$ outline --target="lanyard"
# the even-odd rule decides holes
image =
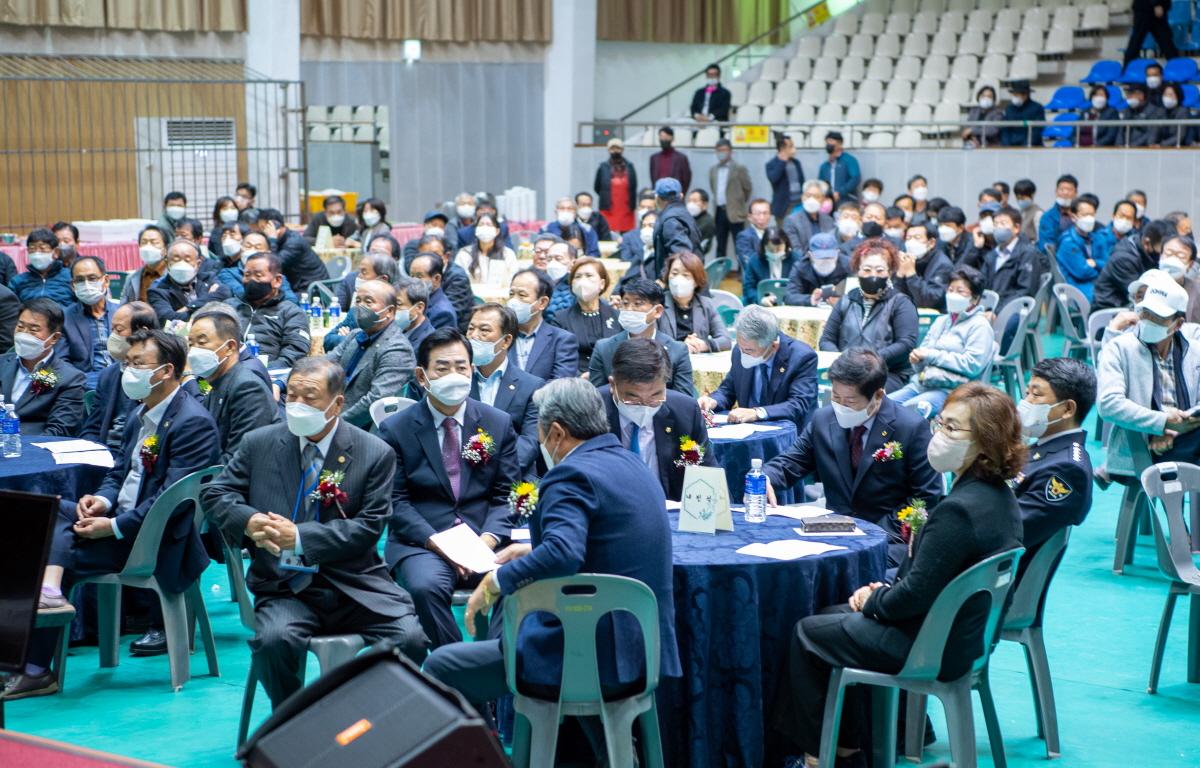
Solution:
[[[318,470],[311,486],[305,487],[305,481],[309,473],[309,468],[306,468],[300,484],[291,517],[292,522],[296,521],[297,516],[301,502],[318,487],[320,474]]]

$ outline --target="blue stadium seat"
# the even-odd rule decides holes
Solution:
[[[1043,128],[1042,135],[1043,140],[1056,140],[1054,146],[1073,146],[1076,129],[1074,125],[1065,125],[1065,123],[1073,123],[1079,120],[1079,115],[1075,113],[1063,113],[1055,116],[1054,123],[1064,123],[1064,125],[1047,126]]]
[[[1125,110],[1128,105],[1119,86],[1110,84],[1106,86],[1109,106],[1111,106],[1119,111]]]
[[[1089,72],[1080,82],[1087,84],[1096,84],[1120,82],[1122,73],[1121,70],[1121,63],[1114,60],[1101,60],[1093,64]]]
[[[1200,106],[1200,88],[1193,84],[1186,84],[1182,86],[1183,106],[1194,109]]]
[[[1062,86],[1057,89],[1050,100],[1045,106],[1046,110],[1058,111],[1082,109],[1087,108],[1088,101],[1082,88],[1077,86]]]
[[[1145,83],[1146,78],[1145,73],[1146,69],[1149,65],[1158,63],[1153,59],[1140,58],[1131,61],[1125,69],[1120,82],[1129,84],[1136,83]]]
[[[1169,24],[1173,26],[1189,24],[1193,20],[1192,15],[1192,2],[1177,2],[1172,3],[1167,18]]]
[[[1194,59],[1181,57],[1169,60],[1164,68],[1164,78],[1165,82],[1185,83],[1195,81],[1200,78],[1200,69]]]

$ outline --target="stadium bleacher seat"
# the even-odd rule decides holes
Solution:
[[[956,57],[952,63],[951,68],[952,77],[958,77],[963,78],[969,81],[973,81],[978,77],[979,69],[979,61],[977,56],[969,54],[961,54]]]
[[[827,88],[826,83],[819,81],[808,81],[803,88],[801,98],[801,103],[811,104],[815,106],[825,103],[827,95]]]
[[[815,119],[815,107],[810,104],[799,104],[791,108],[790,115],[790,122],[798,124],[812,123]]]
[[[787,81],[804,81],[810,78],[812,70],[812,60],[806,57],[798,57],[789,61],[785,76]]]
[[[941,81],[947,80],[950,75],[950,63],[948,58],[943,55],[930,55],[925,59],[921,74],[921,79],[935,79]]]
[[[885,18],[883,14],[877,13],[865,13],[862,17],[859,29],[859,34],[877,35],[882,34],[885,28]]]
[[[750,85],[749,92],[745,103],[748,105],[762,106],[772,103],[774,87],[772,82],[768,80],[757,80]]]
[[[800,98],[800,83],[796,80],[788,79],[777,84],[775,90],[773,97],[772,104],[782,105],[788,107],[799,102]]]
[[[902,105],[911,103],[912,99],[912,83],[908,81],[893,79],[886,87],[884,97],[884,102]]]
[[[1053,28],[1047,33],[1042,53],[1049,55],[1069,55],[1074,49],[1074,38],[1073,31],[1068,28]]]
[[[1063,86],[1056,89],[1052,97],[1045,105],[1045,109],[1049,111],[1060,111],[1084,109],[1090,105],[1082,88],[1077,86]]]
[[[1009,7],[1002,10],[997,14],[992,26],[992,31],[1004,31],[1015,32],[1021,29],[1022,25],[1022,14],[1021,10]]]
[[[895,35],[886,34],[880,36],[876,41],[874,53],[875,57],[885,56],[893,59],[898,58],[901,54],[901,40],[899,36]]]
[[[1043,50],[1043,34],[1041,30],[1031,27],[1021,29],[1017,38],[1015,49],[1016,53],[1030,53],[1037,54]]]
[[[837,79],[857,81],[862,81],[865,77],[865,62],[863,58],[856,56],[848,56],[841,61]]]
[[[785,77],[786,63],[784,59],[777,57],[771,57],[763,60],[760,76],[760,80],[767,80],[773,82],[782,81]]]
[[[1108,7],[1104,5],[1089,5],[1084,7],[1081,21],[1079,22],[1078,29],[1083,32],[1097,32],[1105,30],[1109,27],[1110,20]]]
[[[1127,104],[1120,86],[1114,84],[1110,84],[1105,86],[1108,96],[1108,104],[1119,111],[1123,111],[1127,108]]]
[[[905,112],[904,119],[905,123],[922,124],[932,122],[932,109],[929,104],[919,103],[913,103]]]
[[[855,102],[855,81],[847,79],[840,79],[830,84],[827,94],[828,103],[842,106],[846,106]]]
[[[1146,76],[1145,71],[1148,66],[1157,63],[1154,59],[1139,58],[1131,61],[1122,74],[1120,82],[1125,83],[1145,83]]]
[[[763,124],[779,124],[786,123],[788,118],[788,108],[785,104],[774,103],[763,107],[760,118]]]
[[[979,79],[996,82],[1007,79],[1009,63],[1007,56],[999,53],[992,53],[984,57],[980,68]]]
[[[948,11],[940,18],[938,33],[940,35],[956,35],[960,34],[965,30],[966,24],[966,14],[961,11]]]
[[[1081,79],[1081,82],[1087,84],[1103,84],[1120,82],[1122,77],[1122,68],[1120,62],[1112,60],[1101,60],[1094,63],[1085,77]]]
[[[897,148],[920,148],[922,144],[922,138],[921,134],[917,129],[911,128],[905,128],[898,131],[895,138],[894,146]]]
[[[971,80],[956,73],[946,81],[943,92],[943,101],[961,105],[969,103],[973,97],[973,93],[971,85]]]
[[[1009,55],[1013,53],[1015,48],[1014,39],[1014,33],[1010,30],[994,30],[988,37],[986,51],[989,54],[996,54]]]
[[[710,148],[715,146],[720,137],[720,128],[716,127],[707,127],[697,131],[693,140],[693,146],[700,148]]]
[[[963,33],[958,42],[958,53],[961,54],[983,55],[985,51],[985,41],[983,33],[978,30],[968,30]]]
[[[903,80],[911,83],[916,81],[920,78],[921,68],[921,60],[915,56],[904,56],[897,62],[892,75],[892,80]]]
[[[874,106],[881,103],[883,95],[883,80],[869,79],[862,82],[859,86],[857,100],[866,104]]]
[[[891,79],[894,66],[891,58],[884,56],[875,56],[869,63],[866,77],[867,81],[887,81]]]
[[[794,57],[804,57],[810,59],[818,59],[821,55],[822,38],[816,35],[809,35],[800,38]]]
[[[903,121],[903,115],[900,105],[895,103],[884,103],[877,108],[875,114],[875,120],[877,124],[895,129]]]
[[[910,32],[905,38],[902,49],[906,55],[917,56],[924,56],[929,53],[929,35],[919,32]]]
[[[823,57],[816,60],[813,65],[812,72],[809,79],[829,83],[837,79],[838,75],[838,68],[839,64],[838,59],[831,57]]]
[[[745,104],[748,92],[748,86],[746,82],[742,81],[733,81],[724,84],[731,94],[731,106],[735,108]]]
[[[874,119],[872,105],[860,101],[853,104],[847,108],[845,118],[847,122],[854,123],[869,123]]]
[[[824,43],[822,47],[822,53],[824,57],[840,58],[848,55],[848,38],[841,35],[831,34],[824,39]]]
[[[1020,80],[1026,80],[1031,81],[1037,79],[1038,75],[1038,56],[1034,53],[1017,53],[1012,59],[1007,80],[1011,81]]]
[[[1200,68],[1193,58],[1176,58],[1168,61],[1164,68],[1164,80],[1168,82],[1181,83],[1193,82],[1200,79]]]
[[[848,37],[854,35],[857,31],[859,20],[857,16],[851,13],[843,13],[836,18],[834,25],[834,33],[846,36]]]
[[[1057,8],[1054,13],[1052,24],[1052,28],[1064,28],[1072,30],[1079,28],[1080,24],[1080,14],[1077,8],[1065,5]]]
[[[937,79],[922,79],[916,83],[913,93],[913,104],[936,105],[942,100],[942,94],[941,81]]]
[[[936,34],[938,27],[938,15],[932,12],[922,11],[917,14],[913,19],[912,32],[928,35],[932,35]]]
[[[962,110],[958,103],[943,101],[936,106],[934,111],[933,118],[935,122],[943,123],[947,123],[949,128],[955,129],[959,128],[956,124],[962,119]]]
[[[1194,109],[1200,106],[1200,88],[1192,84],[1186,84],[1182,86],[1183,96],[1182,104],[1186,107]]]
[[[1055,142],[1068,141],[1065,145],[1056,143],[1055,146],[1074,146],[1075,127],[1071,125],[1053,125],[1042,128],[1042,140]],[[1062,113],[1054,117],[1054,123],[1073,123],[1079,120],[1079,115],[1075,113]]]

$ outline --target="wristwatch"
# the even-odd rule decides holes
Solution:
[[[759,407],[754,409],[756,416],[757,420],[762,421],[767,419],[767,413],[765,408]]]

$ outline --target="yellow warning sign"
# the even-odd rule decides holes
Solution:
[[[732,132],[731,141],[734,146],[750,146],[763,145],[769,143],[769,131],[768,126],[762,125],[738,125],[733,127]]]

